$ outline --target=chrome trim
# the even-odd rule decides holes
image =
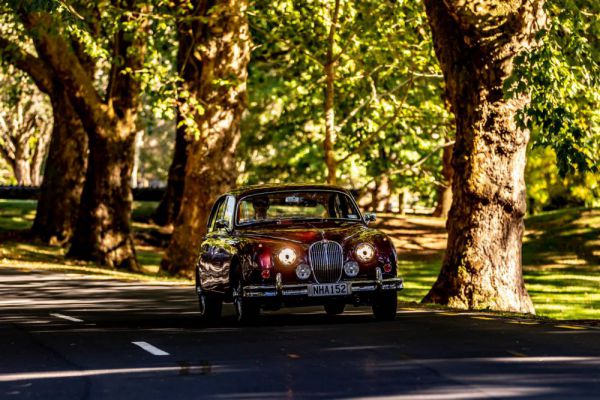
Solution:
[[[377,285],[380,287],[381,287],[383,279],[383,276],[382,271],[380,267],[375,267]]]
[[[243,288],[243,297],[261,297],[294,296],[304,296],[308,295],[308,287],[310,283],[305,284],[298,284],[282,285],[280,290],[274,285],[257,285],[247,286]],[[375,292],[381,290],[402,290],[404,286],[402,278],[389,278],[381,280],[381,284],[373,280],[349,280],[340,282],[351,284],[351,293],[360,292]]]
[[[281,291],[282,289],[282,277],[281,273],[277,273],[276,276],[276,287],[277,291]]]
[[[325,239],[311,244],[308,250],[308,260],[315,283],[336,283],[340,281],[343,275],[344,252],[342,247],[339,243]],[[333,250],[329,250],[329,246],[333,246]]]

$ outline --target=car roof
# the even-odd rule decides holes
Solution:
[[[245,186],[234,189],[226,193],[226,194],[240,197],[252,194],[256,194],[275,191],[294,190],[332,190],[341,191],[351,195],[350,191],[342,187],[328,184],[322,184],[290,183],[286,183],[284,184],[265,184]]]

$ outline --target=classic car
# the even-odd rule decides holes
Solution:
[[[397,255],[391,240],[383,233],[367,225],[376,218],[374,214],[361,214],[354,198],[348,190],[330,185],[287,184],[253,186],[237,189],[222,195],[216,201],[209,216],[206,236],[200,247],[196,271],[196,291],[202,318],[207,321],[220,318],[223,302],[233,302],[238,321],[252,321],[262,310],[274,310],[284,307],[322,305],[329,315],[342,314],[346,305],[371,305],[375,319],[388,320],[395,318],[397,307],[397,292],[403,288],[403,280],[397,276]]]

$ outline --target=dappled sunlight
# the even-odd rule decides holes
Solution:
[[[135,374],[171,374],[184,375],[197,374],[202,375],[206,374],[206,366],[199,365],[197,366],[174,366],[152,367],[117,368],[107,369],[77,370],[27,372],[0,374],[0,382],[23,381],[27,381],[43,379],[59,379],[70,378],[93,377],[121,374],[126,374],[130,375]],[[210,365],[211,373],[242,373],[245,371],[238,369],[232,369],[217,365]]]

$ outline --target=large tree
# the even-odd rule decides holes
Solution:
[[[445,79],[447,96],[456,119],[456,141],[453,152],[453,202],[447,225],[449,235],[447,247],[440,274],[424,301],[464,308],[480,308],[533,313],[534,308],[523,282],[521,255],[524,216],[526,207],[524,173],[529,132],[516,124],[515,117],[528,103],[529,98],[525,93],[508,99],[503,90],[504,83],[511,73],[515,56],[535,45],[536,35],[546,22],[542,1],[518,0],[502,1],[424,0],[433,35],[435,48]]]
[[[246,108],[246,91],[247,67],[250,56],[250,38],[246,12],[247,2],[238,0],[222,0],[213,2],[202,0],[195,0],[188,19],[183,17],[180,28],[179,44],[187,57],[186,68],[190,68],[190,73],[186,74],[182,90],[188,100],[180,106],[185,114],[194,119],[187,126],[190,139],[182,202],[172,239],[161,265],[162,269],[170,273],[190,274],[194,266],[198,246],[206,229],[206,222],[211,205],[217,196],[234,185],[237,177],[236,150],[240,137],[240,120]]]
[[[47,146],[50,137],[51,115],[48,102],[25,75],[14,68],[10,67],[4,72],[0,72],[2,83],[0,90],[0,155],[11,168],[18,185],[37,186],[41,180],[41,167],[46,154]]]
[[[66,8],[53,3],[43,4],[34,1],[14,2],[14,9],[21,19],[41,59],[50,67],[62,86],[79,117],[88,136],[89,146],[88,165],[75,232],[72,237],[69,255],[77,258],[96,261],[116,268],[137,269],[137,263],[130,230],[130,218],[132,199],[130,183],[134,152],[137,114],[140,106],[141,83],[135,74],[143,70],[145,51],[148,4],[132,0],[114,2],[107,11],[102,9],[106,4],[79,2],[80,10],[75,9],[73,5]],[[105,85],[98,86],[90,64],[97,62],[90,51],[85,51],[87,45],[95,40],[94,33],[106,39],[110,53],[106,60],[108,65]],[[64,15],[82,18],[82,14],[92,16],[86,23],[90,26],[78,31]],[[102,19],[108,20],[112,29],[107,33],[102,31]]]
[[[83,186],[87,161],[87,139],[80,119],[73,107],[60,81],[46,63],[19,43],[21,38],[16,32],[11,36],[4,32],[0,39],[0,55],[3,61],[10,63],[28,75],[40,91],[49,97],[52,108],[53,125],[36,212],[32,234],[45,242],[52,243],[62,243],[69,240],[74,229],[79,207],[79,202]],[[13,31],[21,33],[14,21],[3,21],[8,25],[12,25]]]

